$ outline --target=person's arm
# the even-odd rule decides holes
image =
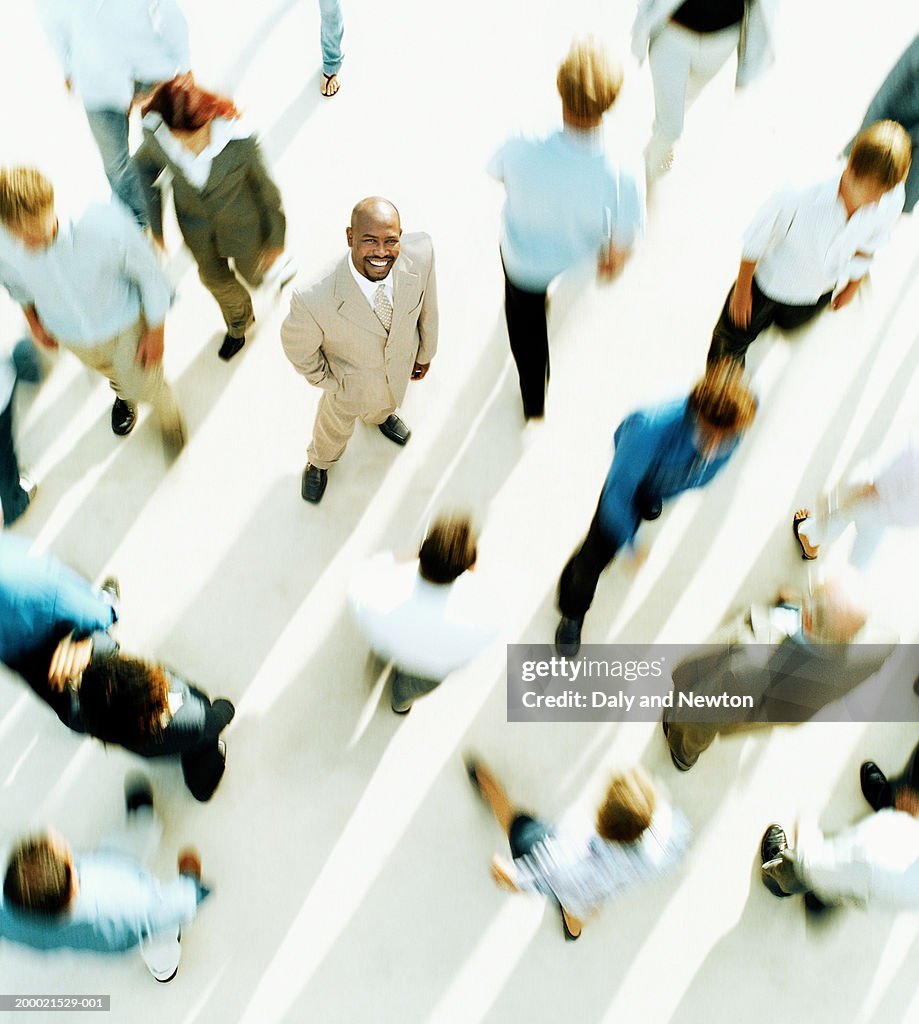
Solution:
[[[291,298],[291,308],[281,327],[281,339],[285,354],[296,370],[312,384],[332,393],[340,388],[340,383],[334,375],[322,348],[324,332],[302,300],[298,292],[294,291]]]
[[[58,343],[46,330],[41,322],[34,305],[22,305],[22,311],[29,326],[30,331],[36,343],[47,349],[52,350],[58,348]]]
[[[175,64],[175,73],[178,74],[189,71],[191,66],[188,24],[184,15],[175,0],[154,0],[151,5],[152,27],[168,52],[173,57]]]
[[[500,182],[504,183],[504,171],[506,142],[493,154],[486,165],[486,173],[491,177]]]
[[[263,243],[263,251],[266,255],[273,254],[271,262],[283,251],[285,242],[286,222],[281,195],[265,164],[258,142],[253,136],[244,141],[247,153],[247,175],[260,212],[261,220],[266,233]],[[263,269],[267,269],[269,262]]]
[[[50,45],[60,65],[64,75],[66,88],[70,92],[72,85],[72,16],[70,0],[36,0],[35,9]]]
[[[860,131],[879,121],[889,119],[897,121],[902,117],[903,104],[909,102],[909,98],[919,77],[919,36],[917,36],[907,48],[893,67],[870,103],[861,126]]]
[[[430,255],[430,262],[418,324],[420,342],[411,379],[419,380],[426,374],[428,366],[436,353],[438,337],[439,319],[434,252],[432,245]]]
[[[145,367],[157,365],[163,359],[165,318],[173,300],[173,290],[144,234],[126,211],[117,210],[117,220],[113,220],[111,244],[120,248],[120,268],[125,277],[135,284],[140,296],[142,314],[147,328],[137,343],[136,362]]]
[[[632,538],[637,520],[636,499],[639,489],[654,461],[656,450],[654,433],[649,429],[647,417],[639,412],[627,416],[616,433],[616,447],[614,457],[601,494],[599,512],[601,524],[607,537],[620,547]]]
[[[611,205],[604,208],[606,238],[598,256],[598,278],[608,281],[614,279],[621,271],[630,255],[637,240],[644,234],[646,218],[645,194],[641,176],[635,176],[617,169],[615,196],[610,196]]]
[[[745,328],[749,325],[752,313],[752,283],[756,265],[754,261],[742,260],[734,286],[729,310],[732,322],[738,327]]]
[[[835,295],[832,304],[834,310],[844,307],[854,296],[870,269],[876,252],[888,241],[895,222],[902,212],[905,202],[905,185],[901,182],[884,194],[874,209],[866,209],[864,215],[871,218],[870,226],[859,240],[858,249],[851,258],[839,280],[848,282]]]

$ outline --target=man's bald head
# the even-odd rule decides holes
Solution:
[[[352,210],[350,226],[345,230],[354,268],[364,277],[373,282],[385,281],[400,253],[401,224],[398,211],[391,201],[375,196],[362,199]]]
[[[373,221],[389,221],[393,218],[401,231],[400,215],[394,204],[385,198],[377,196],[371,196],[360,200],[353,208],[351,214],[350,225],[352,232],[357,233],[360,226],[362,226],[365,219],[369,219]]]

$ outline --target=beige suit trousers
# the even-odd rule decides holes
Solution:
[[[382,424],[397,407],[392,405],[384,409],[370,412],[362,412],[341,400],[336,393],[324,392],[320,401],[314,426],[313,437],[308,450],[308,462],[319,469],[327,469],[339,459],[343,453],[359,419],[368,424]]]
[[[148,402],[153,406],[161,429],[165,432],[181,429],[182,419],[174,394],[165,379],[161,363],[145,368],[136,362],[137,345],[147,325],[141,319],[122,332],[102,344],[90,347],[67,346],[72,353],[86,365],[106,376],[118,397],[134,406],[139,402]]]

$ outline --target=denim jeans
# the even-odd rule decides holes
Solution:
[[[321,45],[323,64],[323,72],[328,75],[337,74],[344,58],[341,49],[344,28],[341,6],[341,0],[319,0],[321,19]]]
[[[115,110],[86,110],[87,119],[101,156],[106,176],[114,193],[131,211],[141,227],[146,227],[148,222],[146,203],[142,186],[135,167],[130,159],[129,142],[129,120],[127,112]],[[154,83],[137,84],[135,95],[149,91]]]

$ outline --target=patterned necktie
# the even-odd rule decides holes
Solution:
[[[373,307],[374,312],[388,334],[392,325],[393,313],[393,307],[386,295],[385,290],[385,286],[382,282],[378,286],[374,294]]]

